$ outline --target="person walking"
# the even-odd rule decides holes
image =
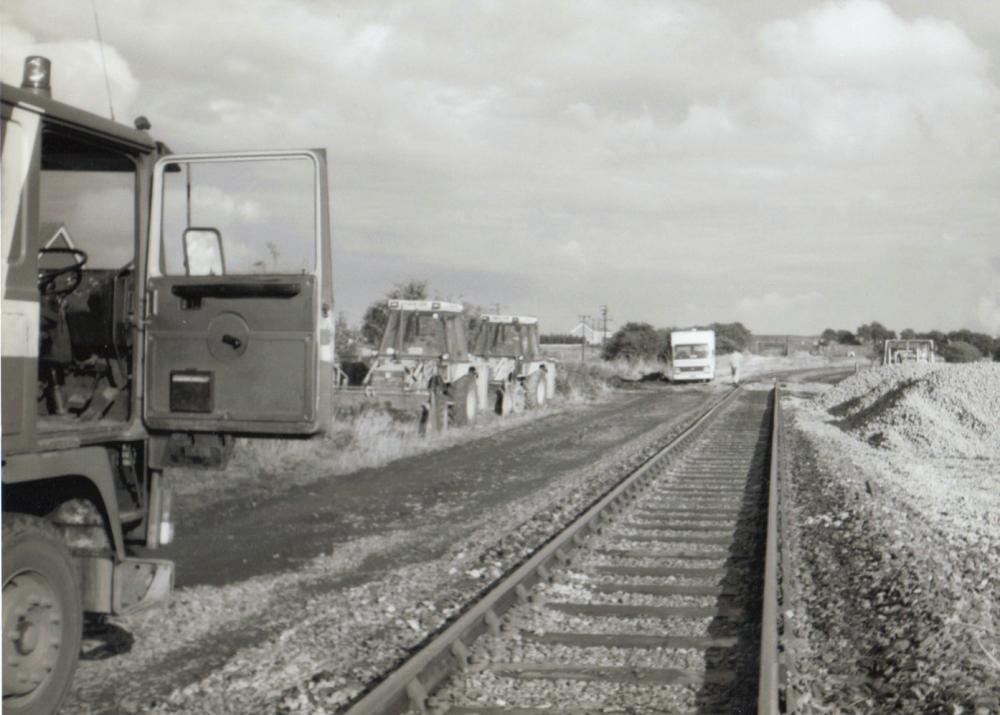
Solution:
[[[732,378],[732,383],[735,385],[739,384],[740,378],[740,369],[743,361],[743,357],[740,351],[736,350],[731,353],[729,360]]]

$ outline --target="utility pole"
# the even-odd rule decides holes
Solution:
[[[605,347],[607,335],[608,309],[606,304],[602,304],[600,308],[602,319],[602,338],[601,342],[602,348],[602,352]]]
[[[586,337],[586,329],[588,326],[587,322],[591,316],[581,314],[579,317],[582,326],[581,333],[581,365],[585,360],[585,354],[587,338]]]

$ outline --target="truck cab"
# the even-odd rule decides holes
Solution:
[[[52,99],[47,59],[28,58],[22,88],[2,86],[2,367],[4,712],[56,712],[69,686],[79,651],[82,614],[121,614],[167,600],[172,587],[173,563],[134,555],[171,541],[169,466],[223,464],[237,434],[305,437],[323,432],[329,419],[333,353],[332,280],[325,156],[322,150],[175,155],[149,135],[145,118],[128,127]]]

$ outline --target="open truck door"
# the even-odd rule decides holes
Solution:
[[[322,150],[172,155],[159,159],[154,169],[145,311],[145,384],[144,419],[149,429],[178,432],[248,433],[266,435],[312,434],[325,430],[332,413],[330,402],[333,372],[332,263],[329,232],[326,160]]]

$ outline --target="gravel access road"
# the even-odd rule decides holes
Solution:
[[[518,427],[442,450],[288,489],[270,497],[198,505],[197,520],[179,513],[177,541],[159,554],[177,561],[177,591],[171,607],[114,621],[87,630],[84,658],[64,713],[127,712],[334,712],[459,608],[468,598],[513,564],[675,433],[727,386],[679,387],[650,385],[638,390],[618,392],[606,403],[573,407]]]

